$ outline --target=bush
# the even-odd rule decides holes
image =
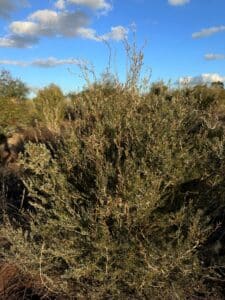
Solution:
[[[50,85],[40,90],[39,91],[36,98],[34,100],[35,107],[37,111],[37,119],[43,124],[50,130],[57,132],[59,132],[60,126],[61,121],[64,119],[65,109],[65,105],[64,96],[62,92],[58,86],[53,84]]]
[[[139,81],[143,59],[142,52],[138,53],[134,43],[131,47],[125,43],[128,56],[128,71],[126,83],[121,84],[106,72],[106,78],[91,85],[81,93],[72,95],[70,103],[66,105],[62,92],[55,84],[41,90],[34,101],[38,119],[53,139],[48,142],[41,138],[35,143],[27,142],[18,162],[19,168],[18,173],[8,167],[1,171],[1,202],[2,210],[0,235],[6,239],[9,246],[0,249],[0,254],[4,261],[18,267],[21,274],[41,283],[45,294],[41,293],[42,298],[54,295],[67,299],[223,299],[225,233],[224,210],[225,206],[224,195],[224,167],[225,163],[224,140],[224,120],[218,116],[224,111],[223,101],[224,92],[222,88],[201,86],[179,90],[168,89],[162,82],[154,84],[146,95]]]
[[[35,114],[33,103],[29,100],[22,102],[15,102],[11,100],[1,99],[0,100],[0,108],[1,112],[0,117],[0,132],[8,133],[14,131],[16,128],[21,127],[23,128],[28,127],[32,125],[34,120]]]
[[[28,213],[30,217],[30,230],[24,233],[24,229],[14,228],[9,224],[2,227],[1,234],[7,238],[13,246],[4,255],[5,259],[19,265],[24,272],[40,277],[43,284],[48,290],[63,295],[67,298],[108,299],[193,299],[200,296],[210,299],[220,299],[222,294],[221,286],[217,283],[222,275],[221,260],[213,251],[215,243],[209,240],[218,233],[217,228],[219,222],[223,228],[221,211],[224,206],[224,150],[224,136],[209,135],[212,116],[201,107],[193,109],[196,100],[193,95],[185,96],[181,93],[170,101],[162,94],[151,93],[143,95],[121,86],[106,92],[104,86],[97,85],[89,92],[78,94],[71,106],[72,110],[78,112],[72,123],[67,124],[60,143],[53,158],[46,145],[29,143],[20,161],[23,168],[22,181],[29,194],[30,202],[36,213]],[[191,131],[193,123],[203,119],[201,127]]]

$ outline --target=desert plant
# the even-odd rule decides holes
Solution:
[[[7,134],[16,130],[16,128],[20,127],[21,128],[25,128],[30,126],[34,123],[35,115],[35,110],[32,101],[28,100],[25,102],[15,102],[9,99],[0,99],[0,108],[1,112],[0,119],[0,131],[5,133],[6,134]]]
[[[64,117],[65,104],[64,97],[64,96],[61,90],[58,86],[52,84],[38,91],[37,97],[34,100],[34,104],[37,111],[37,119],[42,123],[50,130],[57,132],[58,132],[60,128],[60,124]]]
[[[149,94],[145,96],[136,94],[125,88],[117,89],[106,95],[99,85],[89,93],[85,93],[76,98],[76,104],[81,112],[65,133],[63,142],[57,149],[54,159],[48,149],[43,145],[28,144],[21,160],[24,171],[22,178],[32,200],[30,204],[34,207],[36,212],[31,219],[29,236],[24,235],[22,230],[6,226],[0,232],[9,239],[13,246],[6,256],[34,276],[39,274],[44,285],[51,290],[70,297],[98,299],[144,298],[163,299],[197,297],[199,292],[209,297],[220,292],[212,289],[207,284],[207,267],[202,265],[199,252],[213,230],[213,217],[209,211],[216,213],[224,204],[222,194],[223,189],[220,183],[223,179],[222,165],[218,165],[218,160],[223,161],[222,143],[216,138],[207,138],[207,127],[203,131],[191,135],[188,130],[187,123],[193,114],[192,104],[181,97],[170,102],[162,95]],[[213,200],[210,193],[211,188],[215,191]],[[215,206],[214,199],[217,196],[220,200]],[[198,118],[203,113],[199,109]]]
[[[18,177],[25,191],[23,199],[28,201],[29,207],[19,206],[20,217],[27,221],[29,226],[24,227],[24,222],[15,225],[6,213],[2,219],[5,225],[0,228],[0,234],[6,238],[12,247],[0,250],[4,260],[17,265],[22,273],[27,273],[33,278],[38,278],[49,294],[57,294],[68,299],[195,299],[201,297],[207,299],[223,299],[224,263],[224,192],[224,165],[225,161],[223,124],[214,113],[219,98],[214,98],[214,91],[207,87],[200,87],[171,92],[172,97],[168,101],[167,89],[163,87],[159,92],[140,93],[139,84],[143,56],[128,48],[128,53],[133,61],[126,84],[107,85],[108,80],[89,85],[87,89],[73,96],[66,113],[67,122],[59,133],[60,139],[53,152],[44,142],[26,144],[24,151],[19,160],[21,171]],[[57,131],[63,118],[64,106],[63,96],[59,89],[54,86],[50,86],[39,93],[35,101],[39,118],[50,130]],[[22,199],[18,196],[17,203]]]

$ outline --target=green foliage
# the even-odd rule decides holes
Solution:
[[[25,83],[24,83],[19,79],[14,79],[11,75],[9,71],[3,70],[0,73],[0,91],[1,99],[7,99],[5,100],[12,99],[13,99],[17,101],[26,99],[27,94],[29,91],[29,90]]]
[[[0,119],[0,130],[1,132],[5,132],[6,134],[11,131],[13,131],[18,127],[24,127],[31,126],[33,122],[34,116],[34,109],[33,104],[29,99],[25,102],[16,102],[9,99],[8,100],[4,99],[0,99],[0,112],[1,110]]]
[[[34,100],[35,107],[37,111],[37,118],[49,129],[53,131],[59,131],[59,125],[61,121],[62,121],[64,117],[65,107],[64,95],[60,89],[57,85],[52,84],[40,90],[39,91],[36,98]]]
[[[225,180],[224,171],[225,159],[224,118],[224,89],[204,86],[175,90],[170,89],[162,82],[154,83],[147,94],[143,94],[140,79],[143,56],[142,51],[137,52],[135,43],[130,46],[126,44],[129,68],[126,83],[122,85],[107,73],[102,81],[91,84],[83,92],[71,95],[67,105],[61,90],[54,84],[40,90],[34,102],[37,118],[50,132],[54,142],[41,138],[42,143],[27,143],[18,163],[20,172],[13,171],[14,183],[7,183],[9,168],[0,173],[2,185],[0,203],[3,208],[1,218],[4,223],[0,230],[0,235],[7,239],[11,247],[0,249],[0,255],[7,261],[16,265],[34,280],[38,279],[49,295],[55,294],[66,299],[177,299],[223,299],[224,265],[224,206]],[[8,188],[13,186],[21,187],[14,195]],[[7,208],[13,199],[13,217]]]
[[[40,276],[41,281],[48,290],[63,295],[68,299],[148,299],[194,299],[200,295],[208,299],[220,299],[222,293],[219,285],[209,283],[210,278],[219,278],[219,274],[214,271],[217,265],[203,265],[205,253],[202,249],[215,229],[214,219],[220,220],[219,211],[224,207],[224,131],[218,136],[209,125],[217,119],[211,112],[216,101],[208,101],[204,108],[196,103],[198,96],[196,91],[186,94],[182,91],[169,101],[163,93],[152,93],[140,95],[122,86],[108,89],[98,84],[88,91],[76,95],[70,105],[70,110],[75,112],[75,118],[67,123],[58,146],[53,155],[43,144],[28,144],[20,162],[23,169],[22,180],[29,193],[30,204],[35,208],[35,213],[30,213],[30,231],[24,235],[24,230],[6,225],[1,230],[1,235],[6,236],[13,246],[10,250],[4,253],[5,257],[33,276]],[[52,87],[45,89],[36,102],[40,104],[50,99],[57,105],[60,93],[52,93]]]
[[[27,94],[29,90],[25,83],[18,79],[14,79],[8,71],[2,70],[0,73],[0,112],[1,110],[0,119],[0,131],[6,133],[9,131],[14,130],[17,126],[22,127],[31,125],[33,118],[33,105],[29,100],[25,101]]]
[[[156,82],[151,85],[151,90],[149,91],[153,94],[158,95],[162,94],[160,95],[165,95],[168,90],[168,86],[165,85],[164,82],[160,81],[158,82]]]

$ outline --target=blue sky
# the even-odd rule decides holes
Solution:
[[[151,68],[152,72],[151,81],[161,80],[174,82],[185,80],[193,82],[209,82],[217,80],[225,81],[225,0],[47,0],[43,1],[31,0],[0,0],[0,68],[9,70],[14,77],[18,77],[34,88],[42,87],[53,82],[57,84],[66,92],[81,89],[84,82],[79,75],[80,71],[77,65],[83,60],[91,62],[94,66],[97,74],[101,73],[107,65],[109,53],[105,40],[109,44],[112,52],[112,71],[116,71],[123,80],[126,72],[126,60],[123,45],[124,37],[131,41],[131,26],[135,23],[137,42],[139,48],[147,41],[144,51],[145,55],[145,66]]]

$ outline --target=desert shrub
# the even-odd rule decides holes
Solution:
[[[168,91],[168,86],[166,84],[165,85],[163,81],[158,81],[160,82],[156,82],[152,83],[150,91],[151,94],[160,95],[160,94],[162,95],[166,95]]]
[[[55,132],[59,132],[60,126],[61,121],[64,119],[65,109],[65,105],[64,96],[61,90],[57,85],[52,84],[38,91],[37,97],[34,99],[34,103],[37,113],[37,119],[45,126],[50,130]]]
[[[24,271],[34,276],[38,275],[46,288],[70,299],[77,298],[100,299],[193,299],[201,296],[207,299],[222,298],[222,288],[218,283],[221,277],[223,257],[213,250],[215,243],[210,241],[217,234],[222,243],[218,230],[218,223],[223,229],[224,185],[224,144],[223,131],[220,137],[209,135],[209,123],[214,121],[208,111],[194,106],[196,99],[181,93],[170,101],[162,94],[149,93],[141,96],[137,91],[121,85],[109,92],[102,86],[98,84],[89,91],[77,95],[71,103],[71,110],[77,112],[73,122],[67,124],[63,137],[63,142],[58,145],[54,157],[44,144],[28,144],[20,161],[24,171],[21,177],[30,197],[29,204],[35,209],[35,213],[30,213],[29,230],[24,233],[24,229],[14,228],[6,222],[5,226],[1,228],[1,234],[7,238],[13,246],[3,254],[6,260],[12,261]],[[204,120],[199,130],[189,130],[197,120]]]
[[[30,100],[18,102],[13,101],[9,99],[6,99],[0,98],[0,108],[1,112],[0,117],[0,131],[6,133],[6,134],[13,131],[17,128],[19,127],[24,128],[28,127],[32,125],[34,121],[35,115],[33,104]]]
[[[211,104],[217,100],[217,96],[214,89],[211,88],[206,86],[207,85],[196,85],[192,90],[192,96],[196,101],[196,105],[199,109],[203,109],[204,110],[208,109]]]
[[[222,90],[224,89],[224,83],[220,81],[215,81],[211,83],[211,87]]]
[[[203,87],[188,88],[172,91],[161,83],[154,86],[145,94],[140,85],[140,78],[143,55],[135,50],[135,43],[131,47],[125,43],[128,56],[128,74],[125,84],[108,81],[109,76],[104,80],[91,84],[83,92],[72,95],[70,103],[66,105],[60,88],[52,85],[40,91],[35,101],[38,119],[55,137],[59,137],[59,142],[52,146],[42,139],[35,143],[27,142],[18,162],[21,172],[13,178],[20,187],[19,192],[10,198],[16,208],[17,218],[11,219],[12,212],[8,209],[7,198],[10,194],[7,189],[13,182],[3,173],[1,193],[2,212],[0,233],[11,246],[0,250],[1,257],[19,268],[21,274],[28,274],[30,278],[38,278],[47,293],[70,299],[224,299],[224,229],[225,231],[224,212],[225,205],[224,194],[224,123],[218,117],[218,102],[222,106],[222,89]],[[24,192],[21,199],[21,187]]]

